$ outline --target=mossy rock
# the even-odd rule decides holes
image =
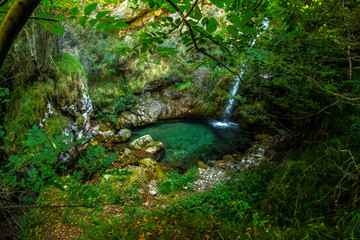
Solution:
[[[30,87],[19,86],[12,92],[12,96],[10,100],[10,104],[9,109],[6,116],[7,120],[5,123],[5,127],[7,134],[6,145],[17,144],[24,140],[26,136],[27,130],[31,128],[34,125],[39,123],[41,119],[45,114],[46,110],[46,105],[49,101],[50,97],[54,94],[54,83],[51,79],[43,82],[36,82]]]
[[[55,115],[45,120],[45,124],[44,129],[45,133],[47,134],[50,139],[62,134],[68,123],[69,119],[66,117],[59,115]]]
[[[150,158],[145,158],[147,159],[143,159],[139,161],[140,166],[145,166],[149,167],[150,166],[156,166],[158,164],[157,161],[154,160]]]

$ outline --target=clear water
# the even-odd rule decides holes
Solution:
[[[216,128],[212,127],[211,123],[207,121],[187,120],[179,120],[175,121],[169,121],[155,124],[145,128],[136,130],[134,133],[133,139],[148,134],[152,137],[154,141],[160,141],[164,143],[165,149],[164,157],[159,161],[165,164],[182,169],[187,169],[197,164],[198,161],[205,161],[203,162],[213,161],[221,159],[224,155],[233,153],[234,151],[245,149],[246,145],[249,140],[248,133],[236,126],[232,126],[227,128]]]

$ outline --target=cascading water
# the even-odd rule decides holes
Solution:
[[[231,117],[235,101],[235,99],[234,98],[240,87],[240,80],[244,73],[244,71],[242,68],[240,72],[238,75],[234,80],[234,84],[231,86],[230,91],[229,90],[231,96],[229,100],[227,102],[226,107],[223,112],[222,117],[222,121],[210,121],[210,124],[215,127],[222,128],[233,127],[238,125],[235,123],[230,122]],[[263,31],[260,31],[250,44],[250,49],[255,45],[257,38],[261,35],[262,35]],[[262,23],[262,27],[265,31],[267,29],[269,25],[269,21],[267,19]]]
[[[230,90],[230,95],[232,96],[228,99],[225,110],[223,112],[222,117],[222,121],[227,122],[229,122],[231,117],[235,101],[234,97],[236,94],[240,86],[240,78],[242,77],[243,73],[243,71],[242,70],[236,78],[235,77],[235,82],[232,86]]]

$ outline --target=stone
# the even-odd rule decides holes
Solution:
[[[205,169],[209,167],[210,166],[206,164],[202,161],[199,161],[197,164],[198,167],[201,168]]]
[[[121,129],[116,135],[114,139],[114,142],[119,143],[125,142],[129,140],[132,135],[132,134],[131,130],[127,129]]]
[[[129,145],[129,147],[134,149],[139,150],[142,148],[150,147],[150,144],[153,143],[153,140],[151,136],[149,135],[145,135],[132,141]]]
[[[156,196],[157,194],[157,189],[155,188],[153,188],[149,190],[149,194],[152,196]]]
[[[143,87],[142,92],[153,91],[157,91],[162,90],[168,88],[176,83],[183,82],[183,81],[180,77],[176,75],[172,75],[172,76],[165,77],[158,80],[151,81],[149,82]]]
[[[94,129],[92,133],[92,137],[93,135],[98,141],[102,142],[106,142],[110,140],[110,139],[114,137],[114,131],[112,130],[105,131],[101,131],[97,129]]]
[[[126,156],[130,155],[131,151],[130,149],[126,148],[124,150],[124,155]]]
[[[155,160],[159,160],[161,158],[164,148],[164,146],[162,142],[154,142],[150,135],[145,135],[141,137],[137,139],[136,139],[129,144],[129,148],[133,149],[135,153],[139,156],[143,158],[151,158]]]
[[[154,160],[150,158],[148,158],[140,160],[139,165],[141,166],[145,166],[149,167],[150,166],[156,166],[158,164],[157,161]]]

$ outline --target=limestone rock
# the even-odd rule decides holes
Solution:
[[[142,166],[148,166],[146,167],[151,166],[156,166],[157,164],[158,163],[154,160],[150,158],[148,158],[140,160],[139,165]]]
[[[179,76],[175,75],[167,77],[152,81],[149,82],[143,87],[142,92],[153,91],[157,91],[165,89],[171,86],[176,83],[180,82],[184,82],[183,81]]]
[[[139,155],[145,158],[149,158],[150,157],[156,160],[160,159],[164,149],[164,146],[162,142],[154,142],[150,135],[145,135],[141,137],[137,139],[136,139],[129,144],[129,147],[133,149],[139,153]]]
[[[110,139],[114,137],[114,132],[113,130],[101,131],[99,125],[96,125],[93,129],[92,134],[98,141],[102,142],[106,142],[110,140]]]
[[[129,144],[129,147],[135,149],[139,150],[139,149],[148,147],[152,142],[153,144],[153,140],[150,135],[145,135],[141,137],[137,139],[136,139]]]
[[[115,136],[114,141],[115,142],[120,143],[125,142],[131,138],[132,134],[131,130],[127,129],[121,129],[117,135]]]

